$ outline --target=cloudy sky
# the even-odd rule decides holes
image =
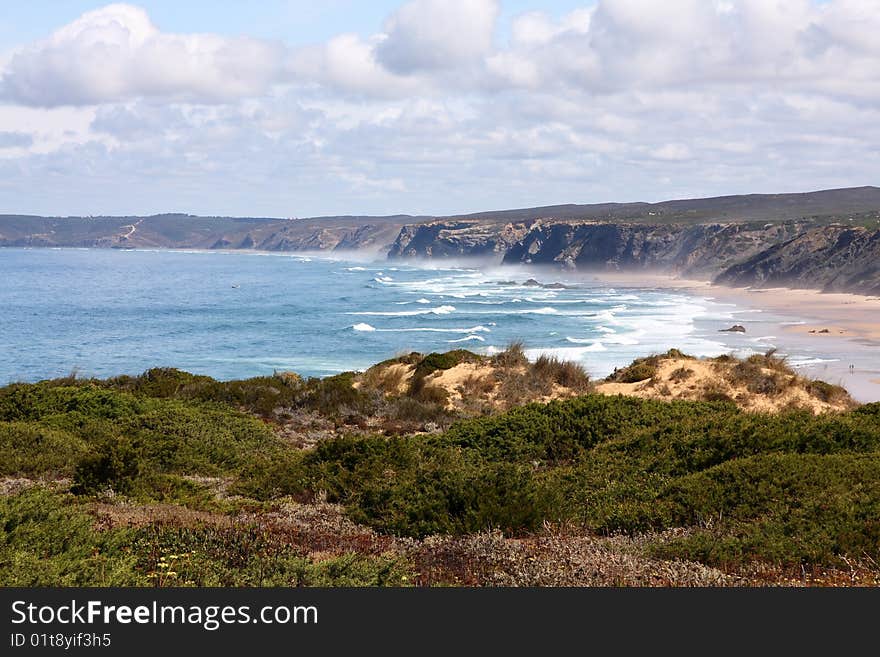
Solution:
[[[77,214],[144,214],[169,211],[227,215],[308,216],[323,214],[450,213],[559,203],[646,200],[754,192],[798,191],[880,183],[880,0],[414,0],[406,3],[371,0],[298,1],[168,0],[109,5],[83,0],[32,0],[5,3],[0,20],[0,213]]]

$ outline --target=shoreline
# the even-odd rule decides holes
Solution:
[[[711,302],[712,307],[730,306],[735,312],[722,321],[731,323],[703,325],[699,332],[711,341],[715,328],[722,331],[733,324],[743,324],[748,327],[748,335],[717,333],[716,347],[739,353],[757,353],[778,346],[781,355],[789,354],[799,371],[813,378],[844,386],[860,401],[880,401],[880,297],[782,288],[733,288],[714,284],[707,280],[680,277],[663,272],[566,271],[547,266],[503,265],[496,262],[435,259],[394,262],[369,256],[366,260],[353,260],[350,253],[324,252],[279,252],[176,249],[124,249],[124,251],[162,253],[196,253],[206,255],[263,255],[311,260],[366,262],[381,268],[392,265],[431,269],[446,268],[480,270],[488,276],[508,277],[513,271],[525,278],[536,278],[548,283],[563,279],[614,288],[635,288],[676,291]],[[650,345],[644,345],[643,354],[686,346],[676,342],[672,334],[665,335],[664,326],[653,326]],[[61,248],[34,247],[20,249],[45,251],[68,250]],[[359,365],[350,363],[333,371],[356,369]],[[274,363],[273,357],[258,353],[255,357]],[[273,364],[273,368],[299,369],[293,366]],[[75,250],[121,251],[83,247]],[[584,347],[570,347],[571,351],[584,351]],[[737,312],[755,313],[740,317]],[[224,375],[205,372],[221,379]],[[179,364],[185,370],[193,365]]]
[[[804,320],[804,324],[785,326],[787,331],[804,335],[815,335],[819,338],[841,337],[849,339],[860,339],[880,345],[880,297],[846,293],[826,293],[818,290],[780,287],[770,288],[737,288],[719,285],[709,281],[681,278],[667,274],[613,273],[591,273],[597,280],[611,284],[639,287],[652,286],[665,289],[681,289],[711,296],[716,299],[738,301],[743,305],[755,307]],[[824,329],[828,329],[828,333],[819,333]]]
[[[845,293],[825,293],[818,290],[787,288],[737,288],[718,285],[709,281],[683,278],[668,274],[646,273],[592,272],[592,276],[597,280],[611,285],[681,290],[723,302],[733,303],[740,307],[768,312],[792,321],[779,321],[781,349],[803,347],[836,351],[851,355],[850,362],[842,361],[802,366],[802,370],[816,378],[842,385],[861,401],[880,401],[880,297]]]

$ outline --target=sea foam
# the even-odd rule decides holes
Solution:
[[[455,306],[444,305],[433,308],[421,310],[405,311],[367,311],[351,312],[345,313],[351,315],[370,316],[403,317],[425,315],[431,314],[436,315],[446,315],[456,312]]]
[[[484,342],[485,338],[481,336],[473,335],[469,335],[465,337],[459,339],[449,340],[446,342],[450,344],[466,342],[471,341],[477,341]]]

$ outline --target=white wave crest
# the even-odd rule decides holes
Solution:
[[[583,360],[586,354],[608,351],[601,341],[596,341],[588,346],[568,348],[569,347],[557,348],[539,348],[526,350],[526,355],[530,360],[534,360],[541,356],[555,357],[563,361],[576,361]]]
[[[463,338],[452,340],[448,340],[447,343],[451,344],[455,343],[459,343],[471,341],[477,341],[484,342],[486,338],[476,335],[469,335]]]
[[[444,305],[433,308],[421,310],[407,311],[372,311],[350,312],[345,314],[363,316],[377,316],[398,317],[415,316],[431,314],[438,315],[446,315],[456,312],[456,307]]]
[[[597,341],[594,339],[585,339],[577,338],[566,336],[566,341],[575,344],[592,344]]]
[[[456,328],[419,327],[405,328],[375,328],[367,324],[357,324],[351,328],[355,330],[370,331],[393,333],[413,333],[422,332],[441,333],[464,334],[488,333],[492,330],[486,326],[480,325],[470,327]],[[358,327],[370,327],[368,328],[356,328]]]
[[[839,359],[826,359],[815,357],[814,358],[806,357],[798,358],[794,357],[789,359],[788,360],[788,364],[795,368],[798,368],[813,365],[817,365],[829,363],[839,362]]]

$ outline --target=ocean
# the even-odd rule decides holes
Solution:
[[[140,373],[152,367],[169,366],[222,379],[246,378],[284,370],[314,377],[362,368],[406,351],[428,352],[464,348],[491,355],[517,339],[523,341],[531,358],[543,353],[582,362],[593,376],[603,376],[639,357],[676,348],[697,356],[759,353],[777,345],[781,325],[798,319],[775,316],[685,291],[652,287],[611,287],[592,276],[526,268],[480,268],[436,262],[410,263],[359,260],[353,257],[283,253],[3,248],[0,257],[0,383],[41,380],[71,374],[100,377]],[[795,367],[835,361],[840,356],[802,347],[785,353]],[[718,332],[734,324],[746,326],[746,334]],[[533,278],[543,286],[526,285]]]

